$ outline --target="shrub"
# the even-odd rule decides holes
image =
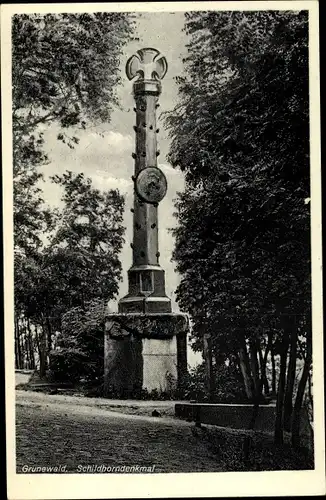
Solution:
[[[237,370],[233,365],[218,365],[214,367],[213,373],[215,384],[215,389],[212,395],[209,396],[206,385],[205,365],[202,363],[190,369],[185,381],[181,386],[179,385],[177,397],[184,399],[195,400],[199,402],[206,402],[209,400],[218,403],[245,403],[247,400],[241,379]]]
[[[101,301],[92,301],[84,308],[79,307],[69,310],[62,318],[62,329],[60,337],[58,339],[58,347],[50,352],[50,371],[52,376],[55,381],[70,381],[76,383],[83,381],[98,384],[102,382],[104,366],[104,334],[105,304]]]
[[[87,376],[90,370],[89,361],[86,353],[81,350],[67,347],[67,348],[64,347],[60,349],[50,352],[50,372],[49,376],[55,381],[60,382],[64,382],[68,380],[72,382],[78,382],[83,377]]]

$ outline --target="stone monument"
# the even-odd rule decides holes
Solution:
[[[156,114],[161,87],[161,82],[167,71],[167,60],[154,48],[145,48],[140,50],[127,61],[126,73],[129,80],[134,80],[133,91],[135,102],[136,125],[134,126],[136,147],[133,156],[135,163],[133,179],[134,187],[133,226],[132,265],[128,272],[128,294],[119,301],[117,313],[107,312],[104,345],[104,391],[107,396],[111,394],[126,397],[140,393],[144,390],[168,393],[181,384],[187,371],[186,340],[188,329],[187,315],[172,312],[170,299],[165,292],[165,273],[159,263],[158,226],[158,204],[165,196],[167,189],[167,180],[157,165],[158,156]]]

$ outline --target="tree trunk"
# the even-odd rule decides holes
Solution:
[[[28,369],[30,369],[31,362],[29,344],[29,340],[27,326],[27,321],[25,317],[23,315],[22,320],[22,324],[24,335],[23,343],[24,347],[24,353],[25,353],[24,357],[26,360],[26,364],[25,368]]]
[[[28,333],[29,349],[31,364],[30,369],[35,369],[35,361],[34,348],[33,337],[31,329],[30,322],[29,318],[27,318],[27,327]]]
[[[274,440],[275,444],[283,444],[283,423],[284,411],[283,413],[284,406],[284,397],[286,378],[286,366],[288,347],[289,343],[288,341],[287,332],[283,332],[281,347],[280,360],[280,372],[279,376],[277,397],[276,412],[275,426],[274,435]]]
[[[46,332],[42,323],[41,330],[41,335],[39,335],[39,362],[40,360],[39,367],[39,372],[40,378],[41,378],[45,377],[47,368],[47,353],[46,336]]]
[[[265,353],[263,358],[263,356],[262,351],[260,347],[258,347],[258,351],[260,367],[261,377],[264,391],[265,395],[269,395],[269,386],[266,374],[266,370],[267,358],[270,347],[269,344],[266,348]]]
[[[275,396],[276,392],[276,369],[275,358],[274,349],[272,346],[271,351],[271,355],[272,373],[272,392]]]
[[[308,378],[308,391],[310,404],[313,409],[313,402],[312,385],[312,379],[311,374],[309,371]]]
[[[18,351],[17,347],[16,332],[15,333],[15,369],[19,369],[18,362]]]
[[[14,323],[14,327],[15,345],[15,368],[18,369],[19,369],[19,353],[18,336],[19,338],[18,331],[18,326],[16,317],[15,315]]]
[[[250,342],[250,364],[253,381],[254,389],[254,397],[255,401],[258,396],[260,391],[259,385],[259,368],[257,356],[257,344],[256,340],[254,340]]]
[[[24,341],[25,346],[26,358],[26,368],[29,369],[30,369],[31,360],[30,359],[30,352],[28,338],[27,328],[26,324],[26,320],[24,320],[24,337],[25,343]]]
[[[253,400],[253,382],[251,374],[248,355],[247,348],[243,337],[239,351],[239,362],[240,368],[244,383],[245,390],[248,400]]]
[[[306,385],[308,379],[311,366],[312,358],[312,343],[311,339],[307,340],[307,353],[305,361],[301,378],[299,382],[297,393],[293,410],[292,424],[291,433],[291,439],[293,447],[300,447],[300,421],[302,404]]]
[[[26,333],[24,316],[21,316],[19,320],[20,328],[20,335],[21,339],[20,343],[22,356],[22,368],[25,369],[27,368],[26,364],[28,364],[28,359],[26,351]]]
[[[47,313],[42,319],[42,334],[40,338],[41,353],[40,363],[40,377],[44,377],[48,368],[49,364],[49,353],[51,349],[52,341],[51,337],[52,333],[51,325],[49,316]],[[41,362],[42,357],[42,364]]]
[[[268,344],[263,357],[261,351],[260,346],[258,346],[258,340],[257,343],[257,348],[260,355],[260,363],[261,375],[258,381],[257,391],[254,398],[254,405],[251,418],[249,425],[248,430],[254,430],[256,422],[259,412],[259,407],[261,399],[264,382],[264,376],[267,382],[266,373],[266,367],[268,354],[270,346]],[[244,440],[243,445],[243,456],[244,462],[248,460],[252,438],[250,435],[247,435]]]
[[[17,367],[18,369],[22,369],[22,358],[21,341],[20,337],[21,335],[19,321],[19,317],[17,316],[15,316],[15,327],[16,337],[17,355],[18,355],[17,362]]]
[[[293,322],[292,322],[290,334],[290,355],[289,359],[287,377],[287,381],[285,393],[284,406],[284,429],[289,432],[291,429],[291,423],[293,403],[293,392],[295,380],[296,372],[297,348],[297,342],[298,334],[297,325]]]
[[[52,348],[52,330],[49,314],[47,314],[46,319],[46,331],[47,349],[47,354],[49,357],[49,354]]]
[[[203,338],[203,352],[205,364],[206,376],[206,386],[209,399],[211,401],[213,397],[215,385],[214,382],[213,370],[212,355],[211,338],[210,334],[204,333]]]

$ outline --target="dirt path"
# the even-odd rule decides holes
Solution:
[[[114,466],[121,465],[130,466],[135,465],[151,467],[155,464],[155,472],[182,472],[221,471],[221,465],[217,463],[215,456],[207,450],[205,444],[193,435],[193,425],[176,419],[163,417],[159,418],[143,415],[129,415],[110,410],[108,405],[100,408],[90,397],[84,405],[83,399],[64,396],[50,396],[42,394],[17,391],[16,423],[17,435],[16,445],[17,453],[17,472],[22,472],[22,466],[53,466],[66,465],[66,472],[77,472],[81,466]]]
[[[150,416],[153,410],[157,410],[162,416],[174,417],[174,408],[177,401],[163,401],[119,400],[114,400],[102,398],[90,398],[81,396],[59,395],[50,395],[40,392],[16,390],[16,397],[18,402],[20,400],[40,405],[48,404],[67,405],[72,405],[73,408],[78,407],[86,407],[94,409],[92,410],[101,409],[130,414]]]

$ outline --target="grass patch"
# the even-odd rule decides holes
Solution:
[[[219,462],[223,464],[225,471],[267,471],[290,470],[309,470],[314,469],[314,464],[313,453],[304,447],[294,450],[289,441],[289,436],[285,436],[285,441],[283,445],[274,445],[273,434],[254,431],[244,431],[207,427],[197,433],[197,437],[205,441],[209,450],[214,454]],[[246,437],[249,437],[249,452],[247,460],[244,457],[243,445]]]

